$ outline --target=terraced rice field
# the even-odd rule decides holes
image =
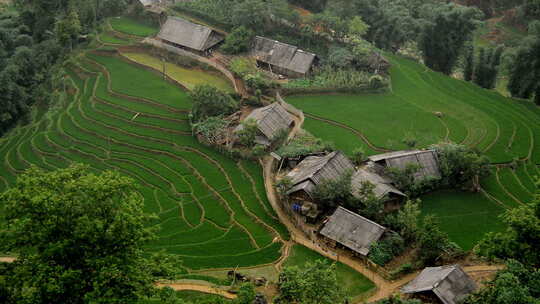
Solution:
[[[386,94],[295,96],[288,97],[287,101],[311,115],[340,123],[352,128],[364,134],[375,147],[397,150],[406,148],[402,141],[406,137],[415,137],[421,147],[447,139],[477,148],[485,153],[493,163],[511,162],[514,158],[531,159],[535,164],[540,164],[540,110],[531,103],[512,100],[492,91],[482,89],[472,84],[447,77],[439,73],[432,72],[419,64],[406,59],[390,56],[391,63],[392,92]],[[348,151],[349,135],[344,133],[326,139],[333,140],[338,146]],[[323,132],[328,124],[308,124],[307,129],[315,134]],[[443,116],[438,118],[434,112],[441,112]],[[361,139],[356,141],[361,145]]]
[[[419,146],[424,147],[442,140],[450,140],[477,148],[488,156],[492,163],[508,163],[517,158],[522,159],[514,170],[507,167],[494,168],[492,175],[481,182],[484,193],[477,194],[443,191],[424,196],[422,208],[425,214],[431,213],[438,216],[444,229],[454,241],[465,249],[471,249],[488,231],[501,231],[504,227],[498,216],[506,209],[515,207],[531,200],[534,192],[534,176],[539,174],[536,164],[540,164],[540,109],[529,103],[506,98],[495,92],[482,89],[471,84],[444,76],[409,60],[390,56],[393,66],[391,70],[393,92],[380,95],[340,95],[290,96],[285,99],[306,113],[305,128],[315,135],[335,143],[338,148],[349,154],[360,145],[369,154],[379,153],[386,149],[391,150],[407,149],[402,140],[408,136],[417,139]],[[442,112],[442,118],[437,117],[434,112]]]
[[[0,174],[0,192],[15,182],[16,176],[32,164],[47,170],[65,167],[74,162],[87,163],[93,171],[117,170],[132,178],[140,185],[138,189],[145,202],[145,211],[158,215],[149,225],[160,225],[159,238],[147,247],[148,251],[164,250],[182,257],[184,267],[189,270],[261,265],[274,262],[281,256],[282,239],[288,238],[286,229],[281,225],[266,198],[259,164],[248,162],[236,162],[200,144],[192,137],[186,114],[191,105],[187,93],[181,88],[162,80],[159,74],[132,65],[117,57],[94,53],[88,53],[80,58],[77,64],[67,68],[66,81],[68,98],[40,119],[37,110],[34,114],[34,122],[26,126],[17,128],[0,140],[0,154],[3,164]]]
[[[109,18],[109,22],[113,30],[117,31],[121,33],[135,36],[142,37],[151,36],[157,34],[159,30],[157,25],[147,24],[129,17],[122,16],[120,17]]]

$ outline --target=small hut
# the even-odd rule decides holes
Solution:
[[[304,201],[311,201],[313,198],[313,194],[318,184],[325,180],[331,180],[336,181],[348,171],[354,171],[354,164],[342,153],[338,151],[335,151],[324,156],[311,156],[306,158],[296,167],[288,173],[287,177],[291,179],[292,183],[292,188],[286,193],[292,198]]]
[[[268,69],[273,73],[286,75],[287,76],[293,78],[305,77],[311,70],[313,64],[316,59],[316,55],[299,49],[295,46],[287,44],[274,40],[258,36],[257,36],[254,41],[253,47],[251,52],[253,57],[257,60],[257,64]]]
[[[344,208],[340,206],[336,210],[328,219],[323,228],[321,229],[320,234],[325,237],[330,244],[335,247],[338,244],[350,249],[360,256],[367,256],[373,243],[378,241],[383,235],[386,230],[386,228],[370,220]]]
[[[417,277],[402,288],[401,291],[406,294],[413,294],[418,297],[432,298],[433,294],[437,298],[444,304],[457,304],[470,293],[476,289],[476,284],[464,271],[458,264],[454,265],[450,265],[437,267],[426,267]]]
[[[352,177],[352,184],[353,196],[359,199],[362,199],[361,195],[359,192],[364,182],[369,182],[374,185],[373,191],[375,196],[379,199],[383,200],[386,202],[399,200],[407,197],[404,193],[400,191],[393,185],[393,181],[391,179],[384,175],[374,172],[368,168],[359,168]]]
[[[178,17],[168,17],[157,36],[164,43],[193,52],[204,55],[208,55],[218,44],[224,40],[224,36],[208,27],[190,22]]]
[[[376,169],[377,173],[384,173],[384,168],[395,168],[403,170],[410,164],[417,165],[419,166],[419,170],[415,173],[415,180],[420,181],[429,178],[440,178],[441,174],[439,169],[437,152],[433,150],[414,150],[410,151],[398,151],[375,155],[368,158],[369,161],[373,163],[372,166]]]
[[[294,123],[292,116],[277,102],[264,107],[253,110],[243,121],[252,119],[256,122],[260,134],[256,138],[256,143],[266,146],[270,146],[272,142],[276,137],[280,131],[288,129],[292,127]],[[244,127],[242,123],[235,128],[234,132],[236,133],[244,129]]]

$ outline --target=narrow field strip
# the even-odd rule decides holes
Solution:
[[[497,171],[497,176],[503,189],[516,201],[521,204],[527,203],[532,201],[533,197],[531,193],[527,192],[521,185],[518,181],[513,173],[513,170],[509,168],[499,168]]]

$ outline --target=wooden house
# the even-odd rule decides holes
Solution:
[[[325,239],[328,244],[334,247],[338,244],[351,250],[356,254],[364,257],[368,255],[371,245],[376,242],[382,237],[386,230],[386,228],[370,220],[344,208],[340,206],[335,211],[328,219],[321,230],[320,233]]]
[[[430,299],[435,298],[444,304],[457,304],[470,293],[476,289],[476,284],[464,271],[459,265],[449,265],[437,267],[427,267],[413,280],[400,289],[402,293],[411,294],[417,297]]]
[[[224,36],[208,27],[202,25],[196,24],[178,17],[168,17],[157,36],[163,43],[170,45],[203,55],[207,55],[220,43],[224,40]]]
[[[277,102],[264,107],[253,110],[244,120],[254,119],[258,127],[259,134],[256,138],[256,143],[266,146],[270,146],[272,142],[282,130],[287,130],[294,125],[294,121],[291,115]],[[244,129],[244,124],[239,124],[234,131],[236,133]]]
[[[415,180],[420,181],[429,178],[440,178],[441,176],[438,161],[438,156],[436,151],[432,150],[414,150],[410,151],[398,151],[375,155],[368,158],[369,161],[375,170],[379,173],[384,174],[384,168],[395,168],[403,170],[409,165],[411,164],[419,166],[419,170],[415,173]]]
[[[316,59],[316,55],[299,49],[298,47],[263,37],[257,36],[254,41],[251,53],[252,55],[257,61],[258,66],[262,67],[276,74],[286,75],[291,78],[305,77],[310,71]]]
[[[386,202],[390,202],[399,201],[407,197],[404,193],[399,190],[393,185],[393,181],[384,174],[377,173],[368,166],[359,169],[353,174],[352,179],[352,195],[361,200],[362,198],[360,191],[364,183],[369,182],[374,186],[373,190],[374,194],[377,198]]]
[[[311,156],[306,158],[296,167],[287,174],[287,177],[291,179],[292,183],[292,188],[286,193],[293,199],[307,201],[313,201],[313,194],[317,186],[318,185],[325,180],[330,180],[335,181],[349,171],[354,171],[354,165],[344,154],[338,151],[335,151],[324,156]]]

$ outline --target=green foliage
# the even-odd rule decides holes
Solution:
[[[424,217],[421,229],[418,236],[419,256],[424,265],[431,265],[442,259],[445,255],[449,255],[460,251],[460,248],[455,244],[450,242],[447,234],[440,229],[439,222],[434,216],[430,215]]]
[[[405,242],[403,238],[399,235],[395,233],[390,233],[379,241],[371,245],[369,255],[368,253],[368,258],[372,261],[378,265],[383,266],[390,262],[393,258],[402,253],[405,248]]]
[[[420,206],[421,201],[419,199],[415,200],[408,200],[402,208],[398,212],[396,218],[396,223],[394,229],[398,230],[401,236],[408,242],[414,242],[418,238],[418,234],[420,230],[419,222],[421,213]]]
[[[61,45],[65,46],[69,45],[71,49],[74,40],[77,39],[80,32],[82,28],[80,23],[78,14],[75,10],[71,10],[65,17],[57,21],[55,25],[55,30],[58,40]]]
[[[482,18],[482,13],[478,9],[449,3],[445,5],[437,4],[429,6],[429,12],[425,18],[429,21],[423,26],[420,38],[420,48],[423,52],[425,64],[434,70],[449,75],[452,71],[466,42],[470,39],[472,34],[476,28],[478,21]],[[432,38],[437,36],[437,40]]]
[[[529,267],[514,260],[508,260],[506,269],[499,271],[493,280],[489,282],[482,288],[467,297],[463,302],[465,304],[536,304],[540,303],[540,290],[538,284],[540,281],[540,270]]]
[[[360,200],[361,204],[361,214],[377,222],[381,221],[384,215],[384,201],[385,197],[380,198],[376,196],[374,192],[375,186],[374,184],[368,181],[363,181],[358,189],[353,189],[358,192],[356,192],[356,197]]]
[[[537,190],[534,200],[528,204],[519,206],[513,209],[507,210],[501,217],[502,221],[508,225],[506,231],[498,233],[489,233],[479,244],[475,251],[480,255],[493,259],[514,259],[524,264],[536,267],[540,266],[540,190]]]
[[[243,121],[241,124],[244,127],[239,131],[236,134],[241,144],[247,147],[252,147],[255,145],[255,141],[256,137],[260,133],[257,122],[253,119],[248,119]]]
[[[295,266],[285,267],[280,274],[278,283],[280,294],[274,301],[276,303],[331,304],[338,303],[343,303],[345,298],[342,286],[338,282],[336,274],[336,264],[329,264],[322,260],[318,260],[313,263],[309,262],[302,269]]]
[[[431,147],[438,152],[439,166],[442,177],[442,181],[443,186],[454,188],[458,188],[466,190],[472,190],[475,180],[484,178],[489,175],[489,160],[478,152],[462,145],[450,143],[440,143]]]
[[[323,67],[315,71],[309,78],[297,79],[292,80],[282,86],[285,88],[293,89],[300,88],[327,89],[350,89],[352,90],[369,87],[370,83],[370,74],[364,71],[359,71],[355,69],[347,68],[335,68],[328,66],[323,66]],[[389,82],[384,81],[385,87]]]
[[[237,57],[233,59],[232,59],[228,66],[231,71],[237,76],[242,78],[250,74],[255,74],[257,71],[255,64],[253,61],[247,58],[241,57]]]
[[[193,122],[198,122],[206,119],[209,117],[224,115],[229,115],[238,109],[238,103],[229,95],[210,85],[198,85],[190,94],[193,105],[191,112]]]
[[[254,35],[252,31],[243,26],[241,26],[236,28],[225,38],[225,42],[220,48],[224,53],[229,54],[238,54],[243,53],[248,51],[252,40]]]
[[[474,71],[474,75],[473,79],[475,83],[484,88],[488,89],[492,89],[495,87],[503,49],[502,46],[500,46],[496,48],[490,48],[486,49],[484,48],[480,48]]]
[[[237,294],[238,298],[233,302],[236,304],[252,304],[256,296],[256,294],[254,286],[252,283],[245,283],[240,286],[240,287]]]
[[[352,153],[352,160],[356,163],[354,164],[359,165],[368,159],[364,148],[363,147],[359,147],[355,149],[354,149]]]
[[[357,207],[357,203],[355,199],[352,195],[352,185],[351,187],[352,172],[347,172],[335,180],[324,180],[319,183],[315,188],[313,195],[315,200],[322,205],[329,209],[337,207],[339,205],[344,205],[350,208]]]
[[[391,296],[391,297],[375,302],[375,304],[420,304],[424,303],[420,300],[416,299],[403,299],[398,296]]]
[[[328,64],[329,64],[334,67],[339,68],[346,68],[350,66],[351,65],[354,58],[352,53],[346,48],[342,47],[335,47],[337,48],[332,48],[329,53],[328,60]]]
[[[292,158],[313,153],[322,152],[329,152],[333,150],[333,144],[324,141],[306,132],[304,132],[295,136],[287,145],[281,147],[276,153],[283,157],[288,157]]]
[[[508,91],[515,97],[524,98],[528,99],[537,90],[538,84],[537,78],[538,80],[540,77],[540,34],[538,34],[535,27],[531,26],[529,30],[529,34],[516,49],[508,64],[509,74]]]
[[[15,186],[0,195],[0,201],[6,209],[3,214],[2,249],[18,253],[18,258],[8,282],[10,297],[30,303],[121,303],[134,300],[151,292],[154,278],[148,259],[144,256],[142,246],[155,236],[145,225],[148,218],[142,212],[143,204],[140,196],[135,190],[132,180],[114,172],[105,172],[99,175],[92,174],[83,165],[76,165],[69,168],[46,173],[33,167],[20,176]]]

